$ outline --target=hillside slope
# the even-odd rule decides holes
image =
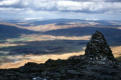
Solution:
[[[25,29],[19,28],[15,26],[7,25],[0,24],[0,36],[1,38],[0,39],[4,40],[7,39],[12,38],[16,38],[23,34],[28,34],[37,33],[37,32]]]
[[[1,69],[0,72],[0,80],[120,80],[121,78],[121,63],[115,59],[110,48],[109,47],[102,33],[98,32],[97,32],[95,33],[94,33],[90,41],[88,42],[87,47],[85,51],[85,55],[81,56],[76,56],[68,58],[70,59],[64,60],[52,60],[50,59],[43,64],[29,63],[28,63],[23,66],[19,68],[13,69]]]

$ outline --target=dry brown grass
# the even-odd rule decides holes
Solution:
[[[35,31],[42,31],[43,32],[52,30],[63,29],[69,28],[80,27],[90,26],[94,26],[98,24],[94,23],[84,24],[82,23],[69,23],[72,25],[58,25],[52,24],[42,25],[36,26],[22,27],[22,28]]]
[[[21,28],[24,27],[16,24],[9,23],[3,22],[1,23],[0,24],[4,25],[13,26]]]
[[[115,47],[111,47],[113,53],[116,58],[121,57],[121,46],[117,46]]]
[[[8,43],[0,43],[0,47],[6,47],[19,46],[23,45],[25,44],[20,44],[10,43],[6,42]]]
[[[32,35],[22,35],[21,38],[31,38],[27,41],[39,41],[52,40],[89,40],[91,36],[92,35],[80,36],[70,36],[72,37],[64,36],[60,36],[46,35],[40,35],[34,34]]]
[[[7,68],[17,68],[24,65],[25,64],[29,62],[35,62],[35,63],[43,63],[47,61],[49,59],[57,60],[57,59],[68,59],[69,57],[71,57],[71,56],[79,56],[79,55],[83,55],[84,54],[84,51],[81,51],[81,52],[66,53],[66,54],[49,54],[49,55],[26,55],[26,56],[16,56],[16,57],[19,57],[20,58],[20,57],[25,57],[25,59],[22,60],[14,63],[12,61],[11,63],[7,63],[0,66],[0,69],[7,69]],[[15,56],[14,57],[15,57]]]
[[[55,54],[41,55],[30,55],[20,56],[16,56],[16,59],[17,57],[20,58],[24,58],[20,61],[18,61],[14,63],[13,62],[4,64],[0,66],[0,69],[15,68],[17,68],[24,65],[25,64],[29,62],[42,63],[46,62],[48,59],[54,59],[52,60],[63,59],[67,59],[72,56],[77,56],[85,54],[84,53],[84,51],[79,51],[81,52],[77,52],[62,54]],[[111,47],[113,53],[116,58],[121,57],[121,52],[120,54],[121,50],[121,46],[116,46],[118,47]],[[15,58],[15,56],[13,57],[10,58]]]

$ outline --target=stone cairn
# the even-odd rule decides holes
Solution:
[[[111,63],[115,62],[115,59],[109,46],[106,41],[106,39],[105,39],[103,34],[101,32],[97,31],[92,35],[92,36],[91,40],[88,42],[85,52],[86,59],[87,59],[89,63],[104,64]]]

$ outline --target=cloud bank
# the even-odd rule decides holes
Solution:
[[[0,0],[0,18],[4,18],[4,14],[6,14],[8,18],[12,18],[8,15],[10,15],[15,18],[34,18],[38,16],[42,19],[42,16],[45,16],[47,15],[48,17],[52,15],[53,17],[55,16],[61,18],[58,16],[69,16],[70,18],[72,14],[80,14],[80,15],[80,19],[82,17],[81,15],[85,15],[84,16],[88,15],[87,17],[89,18],[91,15],[100,19],[105,19],[105,18],[107,14],[107,19],[109,19],[113,18],[114,15],[114,19],[115,19],[119,18],[117,16],[121,15],[121,1],[119,0],[85,0],[87,1],[81,0]],[[100,17],[102,14],[102,18]],[[41,14],[40,16],[38,15]],[[65,14],[69,14],[67,15]],[[87,19],[86,17],[85,19]],[[45,15],[44,14],[45,12]],[[29,17],[30,16],[32,17]],[[73,16],[72,17],[73,19]],[[69,15],[70,14],[70,16]]]

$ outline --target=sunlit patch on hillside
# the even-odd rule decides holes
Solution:
[[[0,69],[9,68],[17,68],[24,65],[24,64],[29,62],[42,63],[46,62],[48,59],[54,59],[52,60],[63,59],[67,59],[72,56],[77,56],[85,54],[84,53],[84,51],[80,51],[82,52],[76,52],[64,54],[55,54],[41,55],[31,55],[19,56],[10,56],[9,59],[14,59],[16,57],[16,59],[20,60],[18,61],[17,61],[13,63],[14,62],[9,62],[5,64],[1,65],[0,64]]]

